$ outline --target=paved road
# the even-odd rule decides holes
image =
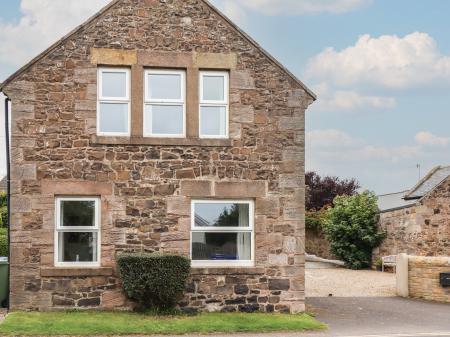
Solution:
[[[450,304],[442,304],[391,297],[339,298],[335,297],[323,298],[308,298],[307,303],[308,311],[315,314],[317,319],[328,324],[330,329],[322,332],[255,334],[237,334],[232,336],[249,337],[445,337],[450,337]],[[230,335],[224,335],[220,334],[213,337],[230,337]]]
[[[378,297],[344,298],[330,297],[332,298],[308,298],[307,303],[307,310],[315,314],[317,319],[330,325],[326,336],[365,336],[372,335],[381,336],[401,334],[411,336],[450,336],[450,305],[393,297]]]

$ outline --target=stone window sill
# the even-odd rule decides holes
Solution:
[[[72,277],[103,276],[113,276],[113,269],[110,267],[105,267],[83,268],[69,268],[47,267],[43,267],[41,270],[41,277]]]
[[[167,146],[191,146],[214,147],[232,147],[232,139],[211,139],[189,138],[158,138],[136,137],[122,137],[100,136],[95,135],[91,137],[91,144],[110,145],[144,145]]]
[[[238,268],[240,267],[222,268],[198,268],[194,267],[190,270],[192,275],[265,275],[265,269],[261,267],[244,267]]]

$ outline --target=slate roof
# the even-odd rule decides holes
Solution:
[[[416,200],[405,200],[404,197],[408,191],[401,191],[403,192],[392,193],[378,196],[378,207],[381,212],[391,211],[408,207],[413,206],[416,202]]]
[[[444,181],[448,177],[450,176],[450,166],[438,166],[432,170],[414,187],[405,195],[405,199],[417,199],[421,198],[426,195]]]

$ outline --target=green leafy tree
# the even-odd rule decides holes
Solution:
[[[330,243],[332,253],[343,260],[350,269],[362,269],[370,266],[373,249],[379,246],[385,235],[385,233],[378,231],[378,215],[377,198],[374,193],[367,191],[363,193],[350,196],[339,196],[334,199],[333,203],[334,207],[328,210],[326,219],[323,224],[323,229],[327,238]]]

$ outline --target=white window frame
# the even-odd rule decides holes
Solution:
[[[101,263],[101,232],[100,227],[101,215],[100,206],[101,204],[100,197],[57,197],[55,200],[55,229],[54,238],[55,242],[54,257],[54,263],[56,267],[100,267]],[[64,232],[88,232],[97,233],[97,261],[93,262],[60,262],[58,257],[60,253],[59,238],[59,234]],[[61,201],[95,201],[95,219],[94,226],[62,226],[61,221]]]
[[[254,209],[254,201],[246,199],[235,200],[225,199],[213,199],[215,200],[207,199],[197,199],[195,200],[191,200],[191,222],[190,245],[190,250],[191,266],[196,268],[233,267],[254,267],[255,263],[255,259],[254,220],[255,216]],[[193,242],[192,235],[197,232],[204,233],[232,233],[247,232],[251,234],[251,260],[218,260],[214,261],[210,260],[192,260],[192,244]],[[249,227],[199,227],[195,225],[195,204],[218,204],[220,203],[224,203],[249,204]]]
[[[97,93],[98,97],[97,102],[97,135],[102,136],[118,136],[129,137],[131,134],[131,96],[130,91],[131,85],[130,80],[131,76],[131,72],[129,68],[105,67],[99,67],[98,69],[97,76],[98,80]],[[128,109],[127,110],[128,117],[127,132],[124,133],[120,132],[101,132],[100,127],[101,118],[100,117],[100,103],[115,104],[127,104]],[[102,87],[103,85],[103,72],[112,73],[126,73],[126,97],[103,97]]]
[[[143,133],[144,137],[163,138],[186,138],[186,71],[182,70],[153,69],[146,69],[144,72],[144,97],[143,120]],[[182,106],[183,112],[183,130],[182,134],[158,134],[150,133],[146,132],[146,115],[145,111],[147,106],[151,106],[153,105]],[[181,75],[181,99],[178,100],[174,99],[153,99],[148,95],[149,91],[149,75]],[[151,118],[150,120],[150,128],[152,131]]]
[[[199,137],[205,139],[229,139],[229,72],[225,71],[200,71],[200,88],[199,94],[200,98],[199,113]],[[225,131],[225,135],[202,135],[201,130],[201,111],[202,107],[225,107],[226,111]],[[224,78],[224,101],[209,100],[205,100],[203,96],[204,95],[203,86],[204,88],[203,82],[204,84],[203,78],[209,76],[220,77]]]

